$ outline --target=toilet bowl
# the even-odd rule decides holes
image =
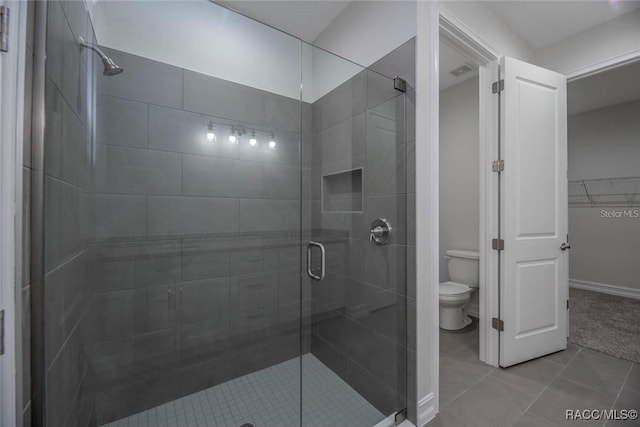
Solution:
[[[450,281],[440,283],[439,292],[439,308],[440,328],[447,330],[460,330],[472,322],[467,314],[467,310],[472,293],[478,288],[479,276],[479,252],[460,250],[448,250],[446,252]]]

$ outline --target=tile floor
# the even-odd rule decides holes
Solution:
[[[112,427],[209,427],[218,426],[239,427],[245,423],[251,423],[258,427],[291,427],[300,425],[300,361],[296,358],[207,389],[114,422],[106,425]],[[332,371],[311,354],[307,354],[302,357],[303,373],[303,427],[371,427],[386,417],[369,403]]]
[[[625,427],[640,426],[640,421],[569,421],[565,419],[565,409],[640,409],[640,365],[571,344],[564,351],[505,369],[494,368],[479,361],[478,356],[478,331],[476,327],[463,333],[440,332],[440,391],[441,395],[440,412],[436,419],[429,423],[427,427],[522,427],[587,426]]]

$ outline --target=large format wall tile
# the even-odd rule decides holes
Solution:
[[[147,104],[114,97],[102,94],[97,95],[96,116],[96,136],[97,142],[104,144],[143,148],[148,146],[148,123],[149,105]]]
[[[107,76],[99,75],[97,85],[98,93],[121,98],[158,105],[178,108],[182,108],[182,87],[183,69],[116,50],[104,48],[105,53],[113,59],[115,63],[126,71],[115,76]]]
[[[365,154],[366,128],[366,117],[365,113],[360,113],[326,129],[314,136],[313,144],[312,165],[322,165],[336,162]]]
[[[300,167],[296,166],[290,166],[275,164],[264,164],[264,187],[263,194],[264,198],[281,199],[300,199],[300,184],[301,178],[300,171]]]
[[[93,30],[90,27],[90,19],[86,8],[84,2],[64,0],[60,2],[70,26],[72,32],[76,39],[82,36],[85,40],[89,40],[90,35]]]
[[[149,235],[153,236],[166,235],[184,235],[213,234],[235,232],[239,231],[239,199],[225,198],[191,197],[174,197],[150,196],[148,201]]]
[[[369,70],[373,71],[392,79],[397,76],[405,79],[410,87],[415,87],[415,38],[412,38],[370,66]]]
[[[76,328],[66,344],[62,349],[46,374],[46,391],[47,396],[46,405],[47,419],[48,425],[57,426],[61,426],[68,425],[66,421],[70,417],[73,410],[74,400],[71,396],[75,396],[79,393],[85,366],[83,362],[83,348],[84,346],[81,328]]]
[[[264,96],[265,104],[265,124],[270,127],[298,132],[300,131],[301,119],[301,104],[300,100],[290,98],[266,92]]]
[[[45,271],[50,271],[63,261],[82,249],[82,242],[80,236],[80,189],[72,185],[56,179],[46,177],[45,182],[45,191],[48,197],[45,207],[45,219],[44,230],[46,242],[45,249]]]
[[[206,114],[229,119],[252,123],[257,125],[265,124],[265,92],[243,85],[227,81],[191,71],[185,70],[184,75],[184,110]]]
[[[89,327],[88,337],[95,343],[104,342],[120,338],[129,337],[134,335],[135,315],[135,292],[132,290],[126,290],[95,294],[90,311],[92,318]]]
[[[239,156],[237,148],[225,143],[224,137],[232,123],[228,121],[197,113],[150,105],[149,110],[149,148],[161,150],[227,158],[235,158]],[[217,124],[214,128],[219,140],[215,143],[206,142],[207,126],[210,120]],[[226,125],[222,129],[221,122]]]
[[[240,199],[240,231],[273,231],[296,230],[299,228],[300,218],[300,205],[299,200],[278,200],[256,199]]]
[[[407,270],[415,267],[415,248],[407,249],[406,241],[416,241],[406,234],[415,232],[415,220],[406,209],[414,209],[415,200],[407,197],[407,184],[414,193],[415,165],[407,166],[407,162],[414,162],[415,143],[410,154],[406,138],[414,135],[404,127],[415,123],[415,113],[407,96],[394,89],[393,78],[397,75],[412,82],[414,59],[412,52],[415,43],[411,41],[312,104],[312,115],[311,168],[305,188],[311,212],[311,239],[325,244],[327,273],[321,287],[312,287],[313,322],[312,326],[311,351],[382,412],[388,413],[405,405],[407,380],[411,384],[416,380],[407,377],[407,335],[415,332],[407,330],[408,315],[416,310],[407,308],[407,295],[415,295],[415,278],[407,279]],[[362,168],[362,195],[350,192],[350,188],[359,188],[359,183],[346,182],[343,187],[336,187],[335,192],[347,202],[356,197],[361,206],[358,212],[352,212],[348,202],[339,211],[328,211],[322,192],[326,184],[326,176]],[[369,242],[369,226],[375,218],[386,218],[393,228],[391,245],[378,246]],[[339,209],[334,203],[332,210]]]
[[[230,289],[230,279],[226,277],[221,278],[212,278],[180,283],[180,298],[183,300],[180,302],[181,322],[183,325],[226,317],[231,309],[228,305]]]
[[[366,69],[313,103],[312,110],[312,125],[314,133],[321,131],[342,121],[352,117],[364,111],[367,105],[367,73]]]
[[[99,239],[112,238],[129,238],[137,236],[143,236],[147,234],[147,200],[146,196],[124,195],[97,194],[93,196],[93,206],[95,218],[95,237]]]
[[[184,280],[193,280],[202,278],[226,276],[229,272],[229,261],[230,257],[229,250],[233,248],[233,243],[232,239],[217,238],[196,238],[183,240],[182,253],[182,276]]]
[[[51,81],[47,79],[46,88],[46,100],[48,116],[47,125],[45,129],[45,173],[80,187],[88,188],[90,149],[89,136],[79,119],[66,102],[56,87]]]
[[[98,144],[96,148],[96,154],[94,178],[95,182],[94,188],[97,193],[180,195],[182,187],[182,158],[180,154],[152,150],[122,147]]]
[[[81,58],[79,45],[70,28],[60,2],[56,1],[51,3],[48,9],[47,36],[47,57],[46,72],[48,77],[53,81],[75,113],[84,123],[84,119],[86,111],[86,95],[87,75],[85,65]]]
[[[184,181],[183,190],[183,195],[196,196],[228,197],[232,198],[259,197],[263,195],[264,176],[262,163],[191,155],[184,155],[183,165],[184,169],[183,176]]]

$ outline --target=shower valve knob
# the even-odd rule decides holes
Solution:
[[[385,245],[390,241],[392,228],[387,220],[381,218],[373,221],[370,228],[370,241],[378,245]]]

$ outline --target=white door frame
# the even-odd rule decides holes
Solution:
[[[24,90],[26,42],[26,1],[0,1],[2,5],[9,7],[10,12],[9,45],[8,52],[1,52],[0,105],[0,308],[4,310],[4,342],[5,352],[0,358],[0,427],[21,425],[22,405],[22,360],[21,317],[22,313],[21,274],[21,263],[22,245],[21,238],[22,216],[22,155],[24,107]]]
[[[640,60],[640,49],[637,49],[626,54],[595,63],[573,71],[566,73],[567,83],[617,68]]]
[[[498,345],[499,333],[491,327],[491,317],[499,317],[498,295],[498,253],[491,248],[491,239],[497,236],[498,220],[498,175],[491,170],[492,162],[498,158],[498,97],[492,94],[490,90],[492,84],[498,77],[498,65],[499,53],[485,43],[460,21],[444,9],[440,8],[439,15],[439,39],[466,56],[472,58],[475,65],[479,67],[479,171],[479,247],[480,259],[479,292],[479,360],[494,366],[498,365]],[[439,118],[439,102],[435,109]]]
[[[480,202],[480,258],[480,359],[497,367],[498,361],[498,332],[491,328],[490,317],[498,317],[497,252],[491,250],[491,238],[497,236],[497,196],[498,176],[491,171],[491,164],[498,154],[498,97],[492,96],[489,90],[491,84],[497,77],[497,60],[500,55],[450,12],[433,2],[417,2],[418,33],[416,55],[416,115],[416,141],[416,181],[416,271],[416,347],[417,355],[416,378],[417,426],[423,426],[439,412],[439,171],[439,42],[441,37],[453,48],[472,56],[480,67],[480,87],[488,90],[480,90],[480,163],[482,172],[479,180]]]
[[[438,293],[439,275],[439,92],[438,66],[439,52],[438,43],[444,20],[444,30],[458,36],[466,51],[477,49],[485,51],[497,59],[500,55],[457,18],[434,2],[419,2],[417,4],[416,89],[416,141],[416,180],[416,258],[421,261],[416,262],[416,349],[417,353],[416,382],[417,426],[423,426],[439,412],[439,339],[439,297]],[[485,280],[484,287],[486,291],[480,301],[480,315],[487,320],[499,314],[497,307],[499,296],[496,281],[487,279],[497,276],[497,265],[493,273],[487,254],[497,256],[489,247],[494,230],[489,222],[481,232],[480,241],[486,243],[479,248],[485,261],[481,264],[481,280]],[[488,115],[498,109],[492,108],[490,100],[497,102],[496,97],[489,97],[481,92],[480,97],[481,155],[482,188],[492,188],[486,184],[492,179],[498,179],[487,167],[495,150],[487,142],[497,138],[497,119]],[[627,54],[613,58],[567,73],[568,82],[621,66],[640,59],[640,49]],[[489,321],[480,327],[481,360],[494,366],[498,365],[498,333],[492,329]],[[494,206],[497,212],[497,198],[491,201],[492,194],[484,193],[481,197],[480,213],[482,226],[488,218],[496,217],[489,208]],[[481,71],[480,78],[481,86],[491,82],[493,76]],[[483,130],[483,123],[494,123],[495,131],[485,125]]]

